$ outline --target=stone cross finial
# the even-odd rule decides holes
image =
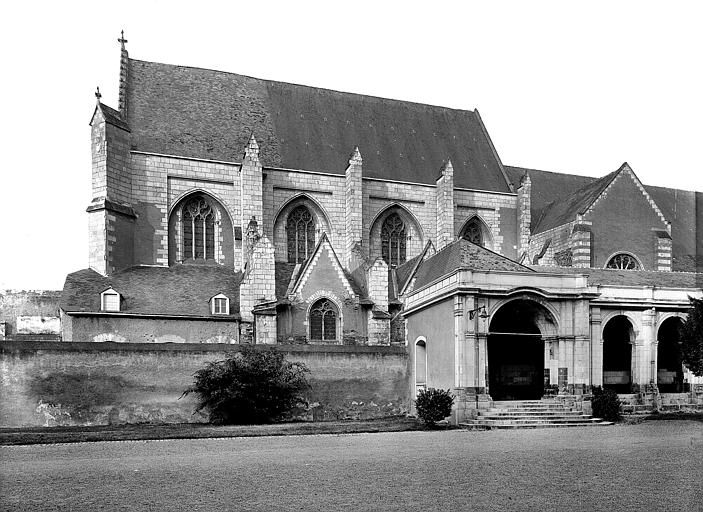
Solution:
[[[121,34],[121,38],[117,39],[119,40],[117,41],[121,43],[121,49],[124,50],[125,48],[125,43],[127,43],[129,41],[124,38],[124,32],[122,29]]]
[[[98,103],[100,103],[100,100],[102,96],[99,89],[99,87],[100,86],[96,87],[95,97],[96,97]]]

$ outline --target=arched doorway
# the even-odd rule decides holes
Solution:
[[[657,336],[658,341],[657,350],[657,385],[660,392],[672,393],[683,391],[683,370],[681,354],[679,329],[682,323],[681,317],[670,317],[663,322],[659,328]]]
[[[618,315],[609,320],[603,330],[603,386],[619,393],[630,393],[632,381],[632,343],[634,339],[634,329],[629,319],[623,315]]]
[[[535,301],[524,299],[512,300],[504,305],[494,314],[490,324],[487,347],[488,355],[488,378],[490,395],[495,400],[540,399],[544,393],[544,360],[545,354],[543,336],[556,333],[556,323],[552,315],[546,308]]]

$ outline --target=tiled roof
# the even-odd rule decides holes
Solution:
[[[286,293],[295,269],[296,265],[295,263],[281,262],[275,262],[275,290],[277,299],[282,299],[286,297]]]
[[[703,288],[703,273],[673,272],[640,271],[626,270],[582,268],[568,267],[550,267],[534,266],[530,268],[540,272],[568,273],[583,274],[588,275],[588,285],[622,286],[648,286],[678,288]]]
[[[254,134],[261,149],[260,157],[264,166],[344,174],[350,154],[357,145],[363,158],[364,176],[430,184],[435,184],[439,168],[448,157],[453,162],[455,186],[502,192],[510,191],[500,163],[477,112],[460,110],[265,80],[220,71],[148,62],[130,59],[127,92],[127,119],[132,132],[132,143],[135,150],[228,161],[240,161],[250,135]]]
[[[241,274],[220,265],[177,265],[170,267],[137,266],[117,272],[107,278],[91,269],[81,270],[68,275],[61,295],[60,308],[67,312],[100,312],[100,293],[110,287],[122,295],[121,312],[139,314],[211,317],[209,299],[221,292],[230,299],[230,316],[237,317],[239,312],[239,289]]]
[[[461,239],[450,244],[420,264],[416,273],[417,277],[414,287],[419,288],[428,284],[450,273],[459,268],[488,271],[492,270],[520,272],[533,272],[530,268],[522,265],[499,254],[465,240]]]

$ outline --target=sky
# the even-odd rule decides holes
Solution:
[[[124,30],[130,58],[221,70],[262,78],[462,109],[478,109],[504,165],[601,177],[627,161],[644,184],[703,191],[703,165],[698,154],[703,137],[703,2],[593,1],[589,2],[541,1],[386,2],[358,0],[347,2],[278,2],[263,0],[240,2],[124,0],[117,2],[5,2],[0,9],[3,73],[0,90],[3,106],[0,127],[3,152],[0,186],[4,217],[0,225],[0,289],[61,289],[67,273],[88,267],[87,206],[91,201],[89,121],[95,106],[95,88],[99,85],[103,102],[117,108],[120,30]]]

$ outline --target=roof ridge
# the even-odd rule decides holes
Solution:
[[[261,78],[234,72],[196,66],[191,66],[136,59],[130,57],[129,60],[132,61],[171,67],[207,71],[246,78],[272,84],[280,84],[320,91],[326,91],[346,95],[405,103],[415,105],[472,114],[476,118],[475,110],[455,108],[441,105],[426,103],[419,101],[407,100],[347,91],[323,87],[319,87],[297,83],[265,78]]]

